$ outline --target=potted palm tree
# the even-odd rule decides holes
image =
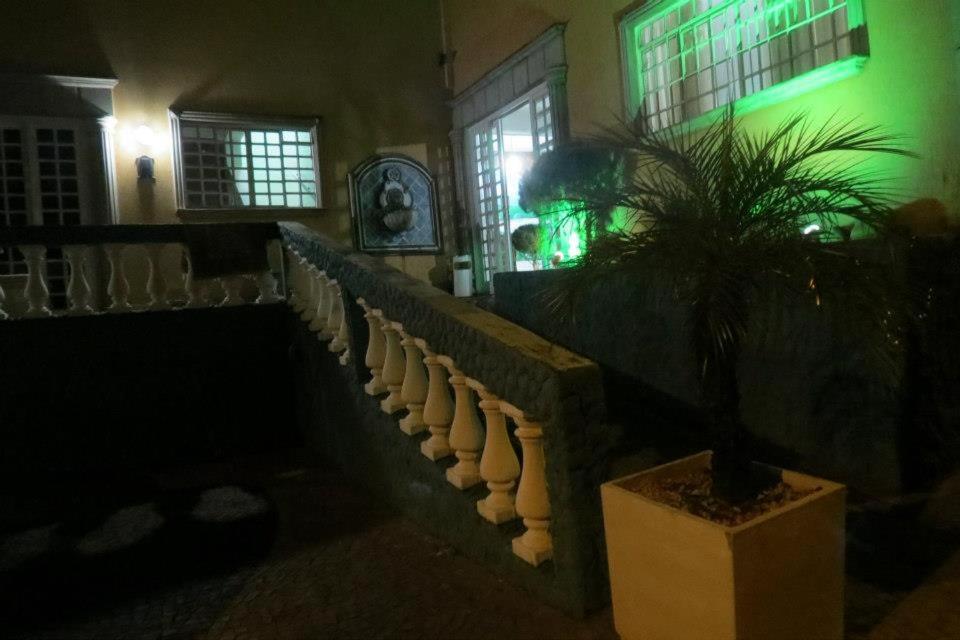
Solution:
[[[620,167],[619,180],[575,181],[556,189],[580,204],[574,213],[606,226],[611,209],[619,209],[625,223],[595,237],[585,253],[549,293],[553,313],[571,314],[580,295],[618,275],[655,283],[667,302],[683,309],[701,407],[713,441],[712,450],[601,486],[615,624],[624,640],[670,638],[842,638],[843,630],[844,487],[830,481],[754,463],[744,445],[737,369],[746,342],[764,336],[764,323],[784,309],[807,305],[822,317],[855,326],[878,366],[896,376],[899,346],[895,298],[874,241],[867,250],[849,237],[866,230],[881,238],[893,200],[864,162],[871,154],[907,154],[895,139],[874,128],[835,119],[817,127],[803,114],[790,118],[772,132],[752,133],[729,111],[711,127],[693,133],[676,129],[652,133],[633,125],[575,145],[575,156],[582,157],[586,148]],[[554,176],[565,152],[561,149],[543,165]],[[533,181],[541,186],[550,181],[534,169]]]

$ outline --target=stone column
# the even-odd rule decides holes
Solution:
[[[386,393],[387,389],[382,380],[381,376],[385,358],[386,345],[381,327],[382,321],[382,313],[378,310],[372,309],[362,297],[356,301],[365,311],[364,317],[368,324],[368,343],[365,355],[365,366],[371,371],[371,379],[363,386],[364,390],[368,395],[375,396]]]
[[[46,276],[45,260],[47,251],[45,246],[39,245],[23,245],[17,247],[24,256],[27,270],[27,277],[24,294],[29,307],[23,317],[32,318],[51,316],[51,311],[49,307],[49,290],[47,285]]]
[[[116,168],[114,140],[114,135],[117,119],[111,115],[98,118],[100,144],[101,142],[104,182],[104,190],[110,222],[117,225],[120,221],[119,216],[118,194]]]
[[[346,337],[344,323],[345,310],[344,308],[342,288],[338,284],[334,284],[329,290],[332,300],[330,301],[331,307],[331,313],[328,317],[328,328],[333,335],[331,341],[327,347],[330,352],[338,353],[346,349]],[[341,337],[341,332],[345,333]]]
[[[516,512],[522,517],[526,531],[523,535],[513,539],[512,546],[514,554],[536,567],[553,556],[552,536],[549,532],[551,510],[546,479],[542,426],[521,411],[507,403],[501,402],[501,410],[511,416],[519,427],[514,431],[521,442],[523,463],[516,499]]]
[[[328,337],[325,333],[326,325],[329,314],[329,305],[330,297],[328,284],[329,280],[325,271],[318,271],[313,275],[318,282],[314,314],[308,325],[308,329],[314,332],[319,332],[318,339],[323,340]]]
[[[500,409],[500,399],[477,382],[473,387],[480,397],[479,405],[486,417],[486,437],[479,469],[481,478],[486,481],[490,493],[487,497],[477,502],[478,513],[487,520],[498,525],[517,517],[514,498],[512,491],[520,474],[520,464],[507,433],[505,416]]]
[[[300,314],[301,320],[309,323],[313,318],[316,311],[320,285],[320,281],[317,277],[319,270],[311,264],[306,267],[304,275],[304,287],[305,295],[303,303],[303,308]]]
[[[124,269],[123,256],[125,245],[121,244],[105,244],[104,248],[110,267],[110,273],[107,293],[112,301],[107,310],[114,313],[130,312],[132,308],[128,300],[129,288]]]
[[[402,328],[400,325],[384,318],[382,324],[382,329],[384,336],[386,347],[385,361],[382,376],[383,381],[389,391],[389,395],[381,401],[381,409],[388,414],[392,414],[404,408],[405,404],[402,399],[401,391],[405,370],[404,357],[397,328]]]
[[[423,358],[414,338],[405,332],[401,332],[401,345],[405,354],[405,372],[401,390],[401,396],[407,407],[408,414],[398,422],[401,430],[408,435],[414,435],[423,431],[426,427],[423,420],[423,409],[427,394],[428,383],[423,363]]]
[[[197,280],[194,275],[192,259],[187,245],[181,245],[183,253],[187,266],[187,270],[184,276],[184,287],[187,295],[186,308],[198,308],[208,306],[208,292],[203,283]],[[290,303],[292,306],[293,302],[291,299]]]
[[[424,363],[428,370],[428,391],[424,406],[423,419],[431,435],[428,439],[421,443],[421,451],[424,456],[434,461],[451,455],[452,451],[449,444],[448,436],[453,415],[453,404],[449,394],[447,369],[425,341],[417,339],[417,346],[424,354]]]
[[[150,299],[147,308],[153,310],[169,309],[170,307],[166,297],[166,283],[162,271],[162,266],[161,262],[163,245],[154,243],[145,245],[145,249],[148,262],[148,278],[146,288]]]
[[[63,254],[70,267],[70,278],[67,289],[67,296],[69,304],[69,313],[73,315],[86,315],[94,312],[90,304],[92,295],[85,271],[87,257],[89,248],[85,246],[73,245],[63,247]]]
[[[449,436],[450,447],[454,450],[458,462],[446,472],[447,480],[459,489],[466,489],[480,482],[478,460],[484,437],[483,430],[477,415],[472,389],[468,385],[466,376],[458,370],[453,360],[446,356],[441,356],[440,360],[447,368],[450,375],[449,381],[454,389],[455,402],[454,415]]]

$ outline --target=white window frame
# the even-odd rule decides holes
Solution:
[[[538,157],[556,146],[556,121],[557,117],[547,84],[543,83],[519,98],[498,109],[492,114],[466,128],[463,144],[469,155],[468,168],[465,177],[469,184],[470,204],[474,228],[479,234],[475,240],[477,261],[475,273],[479,291],[492,290],[493,273],[516,270],[516,261],[510,237],[510,202],[506,187],[503,163],[503,136],[501,120],[524,105],[529,105],[534,154]],[[487,137],[492,130],[496,131],[498,143],[497,158],[491,158],[484,154],[488,161],[488,167],[485,171],[484,181],[488,188],[501,191],[490,194],[481,193],[479,182],[480,174],[475,168],[478,150],[474,141],[479,133]],[[488,220],[490,212],[484,212],[482,203],[498,207],[503,217],[502,222]],[[544,126],[540,126],[536,118],[542,113],[547,117]],[[485,260],[488,256],[492,262],[488,265]],[[498,171],[500,176],[499,180],[493,174]],[[488,254],[488,250],[495,250],[495,254]],[[539,112],[537,102],[542,102]]]
[[[849,55],[802,72],[745,96],[741,96],[732,101],[739,115],[795,97],[831,82],[838,81],[859,73],[870,58],[863,7],[864,0],[845,0],[850,50]],[[626,114],[628,121],[637,117],[646,98],[638,51],[637,34],[641,26],[671,11],[679,9],[691,0],[653,0],[624,15],[620,21],[620,44]],[[712,121],[732,103],[728,102],[693,116],[683,113],[680,120],[653,129],[669,128],[683,124],[695,129]],[[704,16],[730,7],[745,0],[728,0],[691,17],[684,25],[704,20]],[[648,114],[642,118],[649,125]],[[687,74],[687,78],[700,76]],[[813,0],[796,0],[801,3]],[[780,38],[769,40],[772,44]]]
[[[78,187],[79,213],[79,225],[92,224],[92,215],[96,194],[92,186],[93,178],[90,171],[98,151],[91,145],[92,138],[97,135],[98,128],[96,121],[87,122],[80,118],[25,116],[0,116],[0,128],[15,128],[21,130],[26,193],[27,207],[27,225],[43,225],[39,167],[37,133],[37,129],[69,129],[74,131],[76,155],[75,162],[77,170],[76,177]]]
[[[319,149],[321,144],[320,118],[286,117],[192,111],[178,111],[170,110],[169,114],[171,126],[174,176],[177,206],[180,211],[221,212],[237,213],[263,211],[309,212],[323,209],[322,172]],[[293,128],[310,130],[312,139],[312,155],[315,177],[316,206],[302,207],[282,205],[245,205],[212,207],[208,206],[191,206],[187,201],[187,192],[183,161],[183,145],[181,135],[181,129],[184,123],[207,125],[215,128],[232,127],[247,129],[272,129]]]

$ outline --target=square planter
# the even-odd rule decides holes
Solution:
[[[652,478],[675,476],[710,467],[711,452],[705,452],[601,485],[601,490],[615,627],[623,640],[755,639],[840,640],[843,636],[844,548],[845,488],[840,484],[784,470],[783,481],[799,490],[820,487],[816,492],[735,527],[724,526],[652,500],[623,487],[640,476]]]

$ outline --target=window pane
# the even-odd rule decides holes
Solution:
[[[232,125],[199,125],[183,122],[180,126],[185,196],[188,206],[271,206],[305,206],[299,194],[305,192],[316,193],[316,180],[312,158],[314,151],[311,144],[312,136],[309,131],[292,128],[278,129],[267,127],[242,128]],[[284,192],[298,197],[283,197]],[[202,174],[204,181],[195,180]],[[198,146],[197,137],[202,141]]]
[[[849,54],[849,30],[846,15],[848,0],[682,0],[670,4],[667,11],[654,9],[638,14],[630,28],[632,36],[626,40],[639,50],[627,60],[635,61],[631,70],[643,91],[642,102],[643,114],[652,130],[673,125],[800,75],[811,70],[838,61]]]

